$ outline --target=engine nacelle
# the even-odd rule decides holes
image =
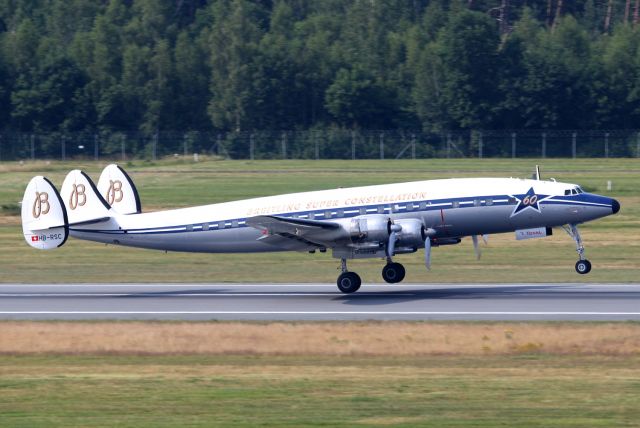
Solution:
[[[366,215],[353,218],[349,225],[349,232],[352,243],[373,242],[387,242],[390,234],[390,222],[388,217],[383,215]]]
[[[394,221],[394,225],[397,225],[401,227],[400,231],[396,232],[398,240],[396,245],[404,247],[413,247],[418,248],[424,245],[425,234],[424,233],[424,226],[421,220],[415,219],[398,219]]]

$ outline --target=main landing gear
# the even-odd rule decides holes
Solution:
[[[572,224],[562,227],[572,238],[576,244],[576,250],[579,256],[579,260],[576,262],[575,269],[578,274],[586,274],[590,272],[592,267],[590,261],[584,257],[584,247],[576,224]]]
[[[382,270],[382,276],[384,280],[388,283],[399,283],[404,279],[406,271],[403,265],[399,263],[395,262],[388,262]]]
[[[347,266],[346,259],[341,259],[341,268],[342,272],[339,276],[337,280],[337,285],[340,291],[347,294],[352,293],[356,291],[360,288],[361,284],[361,279],[357,273],[348,271]]]
[[[341,268],[342,272],[337,279],[337,285],[340,291],[347,294],[357,291],[361,285],[361,279],[357,273],[348,271],[347,266],[346,259],[341,259]],[[406,271],[403,265],[399,263],[389,261],[384,267],[382,271],[382,278],[388,283],[399,283],[404,279]]]

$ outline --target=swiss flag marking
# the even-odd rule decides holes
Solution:
[[[31,238],[32,242],[34,242],[39,241],[39,237],[34,235]]]

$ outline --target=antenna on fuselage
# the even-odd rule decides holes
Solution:
[[[541,179],[539,165],[536,165],[534,173],[532,176],[532,179],[540,181]]]

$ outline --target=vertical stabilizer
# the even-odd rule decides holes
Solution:
[[[63,183],[60,194],[65,205],[69,224],[72,225],[95,223],[107,220],[111,217],[109,205],[100,194],[92,180],[82,170],[72,170],[66,177]]]
[[[29,183],[25,191],[22,202],[21,213],[23,232],[24,238],[29,245],[38,249],[54,249],[64,245],[69,234],[67,216],[64,204],[59,193],[49,180],[41,176],[35,176]]]
[[[112,164],[105,167],[100,176],[97,187],[100,194],[115,211],[120,214],[137,214],[141,212],[141,204],[138,192],[133,182],[127,173],[118,165]]]

